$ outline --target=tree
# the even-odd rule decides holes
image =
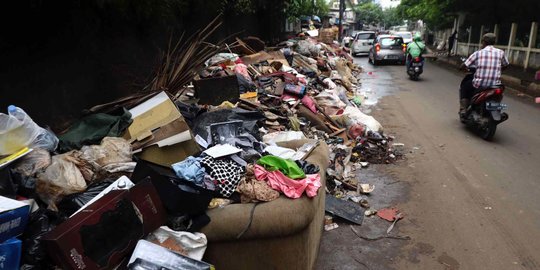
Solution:
[[[292,19],[296,19],[302,16],[307,16],[316,15],[320,17],[327,15],[329,11],[329,7],[328,3],[324,0],[288,0],[286,8],[286,14],[288,18]]]
[[[448,15],[453,12],[453,8],[456,0],[402,0],[400,4],[397,8],[397,13],[401,15],[402,19],[413,20],[422,20],[428,24],[435,28],[448,26],[453,21],[453,17]]]
[[[396,8],[389,8],[382,11],[382,22],[386,29],[390,28],[388,27],[400,25],[404,22],[403,21],[400,14],[398,13],[398,9]]]
[[[377,4],[370,0],[366,0],[368,1],[361,1],[361,3],[357,6],[356,6],[355,10],[359,16],[359,20],[365,24],[376,24],[382,22],[383,18],[383,12],[382,7],[378,4]]]

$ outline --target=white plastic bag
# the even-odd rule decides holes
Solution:
[[[342,115],[347,116],[355,123],[357,123],[365,125],[369,130],[374,131],[380,133],[384,130],[381,124],[373,117],[365,114],[361,112],[358,108],[351,106],[347,106],[344,111]]]
[[[13,106],[8,106],[8,115],[0,113],[0,155],[8,155],[16,152],[25,147],[36,148],[42,148],[50,151],[54,151],[58,144],[58,140],[54,134],[47,130],[40,127],[20,108]]]

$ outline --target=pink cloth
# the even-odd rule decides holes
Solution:
[[[317,109],[315,103],[312,98],[307,95],[303,95],[305,96],[301,99],[302,104],[306,106],[308,108],[314,113],[316,114],[317,113]]]
[[[239,64],[236,64],[233,71],[243,76],[246,80],[251,81],[253,81],[252,80],[248,72],[247,67],[246,65],[242,63],[237,63]]]
[[[256,179],[262,181],[266,181],[269,186],[274,189],[281,192],[287,196],[287,197],[295,199],[301,197],[305,190],[307,197],[313,197],[317,195],[317,190],[321,187],[320,178],[320,174],[306,174],[306,178],[294,180],[287,177],[281,172],[279,170],[273,171],[268,171],[263,167],[259,165],[255,165],[255,173]]]

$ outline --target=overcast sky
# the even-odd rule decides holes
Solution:
[[[381,5],[383,9],[390,7],[394,7],[400,4],[400,0],[375,0],[375,2],[377,2]]]

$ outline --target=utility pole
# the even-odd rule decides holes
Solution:
[[[343,15],[345,8],[345,0],[340,0],[339,11],[339,25],[338,39],[339,43],[341,43],[343,39]]]

